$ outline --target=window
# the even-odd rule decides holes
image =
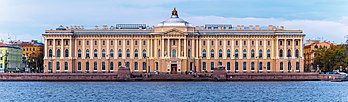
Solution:
[[[86,67],[85,65],[87,72],[89,69],[89,62],[86,62]]]
[[[236,71],[239,70],[238,66],[239,66],[237,61],[236,63],[235,61],[235,69]]]
[[[220,48],[219,53],[219,58],[222,58],[222,50]]]
[[[81,70],[81,62],[78,62],[78,70]]]
[[[134,52],[134,57],[137,58],[138,58],[138,52],[137,48]]]
[[[288,63],[288,71],[290,72],[292,68],[291,69],[292,66],[290,60]]]
[[[282,41],[279,41],[280,45],[282,45]]]
[[[172,57],[176,57],[176,50],[174,48],[172,51]]]
[[[66,41],[65,39],[65,45],[68,45],[69,44],[67,39]]]
[[[270,50],[267,50],[267,57],[270,58],[271,54]]]
[[[297,47],[299,44],[299,42],[297,41],[295,43]]]
[[[297,48],[295,52],[295,57],[298,58],[299,56],[299,50]]]
[[[68,70],[68,62],[65,62],[64,65],[64,70]]]
[[[50,48],[49,53],[49,57],[52,57],[52,50]]]
[[[118,67],[122,66],[122,63],[120,62],[118,62]]]
[[[121,45],[122,43],[122,41],[120,40],[118,40],[118,45]]]
[[[122,50],[120,48],[118,51],[118,58],[121,58],[122,56]]]
[[[300,67],[299,62],[296,62],[296,70],[300,70]]]
[[[263,70],[263,69],[262,66],[263,68],[263,63],[261,62],[259,62],[259,70]]]
[[[291,50],[289,48],[287,52],[287,57],[291,57]]]
[[[57,45],[60,45],[60,40],[58,40],[57,43]]]
[[[214,70],[214,62],[211,62],[211,70]]]
[[[98,57],[98,53],[96,49],[94,51],[94,57]]]
[[[261,42],[260,40],[259,45],[262,46],[262,41]]]
[[[222,41],[220,39],[219,44],[221,47],[222,45]]]
[[[289,46],[292,44],[289,43],[291,43],[289,39],[287,42],[288,47]]]
[[[110,42],[110,45],[114,45],[114,41],[112,39]]]
[[[254,58],[255,56],[255,52],[252,48],[251,53],[251,57]]]
[[[79,39],[78,44],[79,47],[81,45],[81,41]]]
[[[271,66],[269,61],[268,63],[267,61],[267,70],[270,70],[270,66]]]
[[[246,46],[246,41],[243,41],[243,45]]]
[[[228,48],[227,53],[227,58],[230,58],[231,56],[231,52]]]
[[[138,41],[136,40],[134,41],[135,45],[138,45]]]
[[[237,42],[236,40],[235,45],[238,46],[238,41]]]
[[[114,70],[114,66],[113,62],[110,62],[109,67],[110,65],[110,70]]]
[[[159,41],[158,39],[158,45],[162,44],[161,43],[160,39]]]
[[[254,46],[254,41],[252,41],[252,46]]]
[[[247,66],[245,61],[244,63],[243,61],[243,70],[245,71]]]
[[[86,58],[87,58],[91,57],[89,55],[89,50],[87,48],[86,53]]]
[[[86,41],[86,45],[89,45],[89,41]]]
[[[94,45],[97,45],[97,40],[95,40],[94,43]]]
[[[206,70],[206,62],[203,62],[203,64],[202,67],[203,65],[203,70]]]
[[[78,50],[78,58],[81,58],[81,54],[82,54],[81,50]]]
[[[94,62],[94,70],[97,70],[97,62]]]
[[[128,48],[126,51],[126,57],[129,58],[130,56],[130,50]]]
[[[230,41],[228,39],[227,44],[229,47],[230,45]]]
[[[218,64],[218,66],[222,66],[222,62],[219,61]]]
[[[259,58],[260,58],[264,57],[262,56],[263,54],[262,50],[259,50]]]
[[[233,57],[238,58],[239,55],[238,54],[239,51],[236,49],[235,52],[235,56]]]
[[[255,66],[254,62],[251,62],[251,70],[255,70]]]
[[[243,53],[243,58],[246,58],[247,54],[246,50],[244,48]]]
[[[211,45],[214,46],[214,41],[211,41]]]
[[[56,53],[57,57],[61,57],[61,52],[59,48]],[[52,58],[52,55],[51,56]]]
[[[280,70],[283,70],[283,62],[280,62]]]
[[[144,63],[143,61],[143,65],[142,70],[146,70],[146,66],[147,66],[145,61]]]
[[[56,62],[56,70],[60,70],[60,62]]]
[[[159,49],[157,53],[158,54],[158,58],[162,57],[161,56],[161,53]]]
[[[193,67],[193,62],[190,62],[190,71],[192,71]]]
[[[67,48],[65,51],[65,57],[69,57],[69,52]]]
[[[143,41],[143,45],[145,46],[146,45],[146,41],[144,39]]]
[[[203,58],[206,58],[206,50],[204,49],[202,53],[203,54]]]
[[[230,62],[227,62],[227,70],[230,70],[231,69]]]
[[[52,62],[49,62],[48,65],[48,70],[52,70]]]
[[[111,48],[110,53],[110,57],[114,57],[114,52]]]
[[[106,57],[106,52],[103,48],[102,53],[102,57]]]
[[[188,40],[188,46],[190,46],[190,40]]]
[[[138,62],[134,62],[134,70],[138,70]]]
[[[126,42],[127,45],[130,45],[130,41],[128,39]]]
[[[172,45],[176,45],[175,42],[175,40],[173,40]]]
[[[189,50],[188,48],[188,53],[187,54],[188,58],[190,58],[191,52],[190,48]]]
[[[279,52],[279,57],[283,57],[283,50],[281,48]]]
[[[204,42],[203,40],[203,46],[207,45],[206,44],[205,40]]]
[[[49,40],[49,45],[52,45],[52,40]]]
[[[146,58],[146,50],[143,50],[143,57]]]
[[[159,66],[158,62],[155,62],[155,68],[157,72],[159,68]]]
[[[267,45],[270,46],[270,41],[267,41]]]
[[[102,42],[102,45],[106,45],[106,43],[104,39]]]
[[[214,50],[212,48],[211,53],[211,57],[214,58]]]

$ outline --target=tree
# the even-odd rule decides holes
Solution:
[[[323,47],[319,47],[314,53],[315,57],[314,59],[314,63],[316,67],[319,66],[319,69],[323,71],[329,71],[336,70],[340,68],[341,65],[343,67],[341,68],[346,68],[348,66],[347,64],[348,60],[348,56],[345,52],[347,48],[343,46],[339,46],[331,45],[331,47],[329,48]]]

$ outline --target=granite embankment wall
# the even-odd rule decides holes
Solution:
[[[330,80],[334,77],[337,77],[337,75],[322,75],[315,73],[198,73],[193,75],[189,74],[158,74],[160,75],[141,73],[129,73],[125,75],[122,73],[123,75],[116,73],[0,73],[0,81],[311,81]]]

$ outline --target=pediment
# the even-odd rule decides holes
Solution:
[[[182,34],[186,33],[178,29],[173,28],[173,29],[168,30],[163,33],[165,34]]]

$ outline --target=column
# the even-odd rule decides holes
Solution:
[[[90,43],[90,51],[89,49],[90,53],[90,58],[91,60],[94,56],[93,55],[94,51],[93,47],[94,43],[92,39],[91,38],[89,45]],[[92,57],[91,55],[92,53]]]
[[[255,50],[255,58],[257,55],[260,60],[259,52],[259,48],[258,50],[259,44],[259,40],[255,40],[254,43],[255,41],[255,47],[256,45]]]
[[[164,49],[165,42],[164,44],[164,39],[162,37],[161,42],[161,54],[162,58],[166,57],[164,55],[165,50]]]
[[[250,43],[250,39],[248,39],[247,44],[247,59],[251,58],[250,54],[251,50],[250,49],[251,44]],[[250,66],[250,68],[251,68],[251,67]]]
[[[242,38],[239,42],[239,55],[238,55],[240,60],[241,59],[243,58],[243,48],[242,50],[243,43]]]
[[[48,58],[48,53],[47,53],[47,50],[48,50],[48,45],[49,43],[48,43],[48,39],[44,38],[45,40],[44,39],[45,47],[44,47],[44,59],[47,59]],[[53,52],[55,52],[55,50],[52,51],[53,55],[55,54]],[[53,48],[56,47],[53,45]],[[54,40],[53,41],[54,42]],[[55,44],[53,43],[53,44]]]
[[[60,58],[63,59],[64,55],[63,51],[64,52],[65,52],[64,47],[64,39],[61,39],[61,54]],[[64,67],[63,66],[63,68],[64,68]]]
[[[292,59],[295,59],[295,39],[292,39]]]
[[[206,47],[207,45],[206,54],[207,59],[210,59],[211,55],[210,57],[210,50],[211,52],[210,47],[210,40],[209,39],[205,42],[207,42]]]
[[[125,50],[126,42],[124,38],[122,41],[122,56],[123,58],[121,59],[126,59],[126,48]],[[125,63],[124,64],[125,66]]]
[[[186,38],[184,38],[184,56],[186,59],[187,55],[187,51],[186,53],[187,49],[187,45],[186,42],[187,42]]]
[[[276,59],[279,59],[279,47],[278,49],[279,45],[278,42],[279,42],[277,38],[276,40],[276,51],[275,49],[276,55]]]
[[[107,39],[106,44],[107,44],[106,55],[106,59],[109,59],[110,57],[110,39]],[[108,67],[107,66],[107,68],[108,68]]]
[[[283,46],[283,54],[284,52],[283,57],[285,59],[287,59],[287,39],[284,39]]]
[[[267,42],[265,38],[263,42],[263,48],[264,46],[263,51],[263,59],[266,59],[267,57],[267,48],[266,50]]]
[[[153,57],[153,45],[154,47],[153,43],[153,39],[151,37],[150,42],[150,57]]]
[[[72,38],[68,40],[70,40],[69,46],[70,44],[69,49],[69,59],[72,59],[72,44],[73,46],[72,42]]]
[[[202,40],[198,39],[199,40],[199,44],[196,45],[199,45],[195,47],[199,47],[199,52],[198,50],[199,53],[197,57],[200,57],[201,59],[202,53],[202,48],[203,44],[202,46]]]
[[[177,54],[178,52],[178,57],[181,57],[181,39],[179,37],[178,42],[178,49]],[[186,46],[185,44],[184,46]]]
[[[139,41],[139,46],[138,53],[139,59],[142,59],[143,58],[142,53],[142,46],[143,40],[139,40],[138,43]],[[142,65],[142,64],[141,63],[141,65]],[[140,70],[140,67],[139,68]],[[141,67],[141,69],[142,69],[142,68]]]
[[[85,57],[86,51],[85,53],[86,49],[85,51],[86,47],[85,49],[86,46],[85,42],[87,41],[84,39],[82,41],[82,54],[81,52],[82,56],[82,59],[85,59],[86,55]]]
[[[52,44],[52,47],[53,47],[52,54],[54,59],[56,59],[56,45],[55,45],[55,39],[54,38],[52,42],[53,44]],[[49,47],[47,47],[47,44],[45,44],[45,49]],[[47,56],[47,52],[45,52]],[[47,41],[47,40],[46,40]],[[46,50],[45,51],[46,51]]]
[[[302,45],[303,41],[303,37],[301,40],[300,38],[300,44],[299,42],[300,46],[300,57],[303,58],[303,43]]]
[[[130,48],[131,46],[130,51],[130,58],[133,59],[134,59],[134,44],[135,46],[134,42],[133,37],[130,41]]]
[[[170,39],[168,37],[167,41],[168,39],[167,43],[168,41],[167,46],[168,44],[167,51],[167,57],[170,58],[171,57],[170,54],[171,56],[170,51]]]
[[[232,40],[231,41],[231,55],[232,53],[231,58],[235,59],[235,51],[234,46],[235,46],[234,42],[236,41]],[[233,63],[233,65],[234,65],[234,64]],[[234,69],[234,66],[233,67]]]
[[[153,53],[153,57],[157,56],[155,57],[157,57],[158,53],[157,55],[158,51],[157,53],[158,47],[157,49],[158,44],[158,40],[157,39],[153,39],[153,47],[154,45]]]
[[[102,43],[101,39],[98,39],[98,45],[97,43],[98,47],[98,52],[97,50],[98,54],[97,52],[98,56],[98,59],[101,59],[102,55],[101,53],[102,49],[101,50]]]
[[[227,56],[226,51],[226,39],[224,39],[223,42],[223,57],[222,55],[223,59],[226,59]]]
[[[198,47],[199,49],[198,41],[199,43],[198,39],[195,39],[195,42],[196,46],[195,44],[194,48],[196,51],[195,55],[196,53],[195,57],[198,58],[199,58],[199,52]]]

